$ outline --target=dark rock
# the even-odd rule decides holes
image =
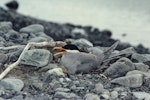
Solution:
[[[118,84],[123,86],[130,87],[134,88],[141,87],[143,83],[143,75],[139,74],[134,74],[136,75],[131,75],[123,77],[121,77],[114,79],[110,81],[112,84]]]
[[[42,67],[47,65],[50,60],[52,60],[52,58],[53,58],[51,53],[47,50],[41,49],[32,49],[34,50],[29,50],[25,52],[25,53],[22,57],[20,63],[21,64],[25,65],[29,65],[38,67]]]
[[[24,82],[22,80],[13,78],[6,78],[0,81],[0,87],[2,87],[6,89],[10,89],[11,91],[11,89],[17,91],[21,91],[24,86]]]
[[[89,93],[90,94],[86,94],[83,99],[86,100],[100,100],[100,97],[99,96],[95,94]]]
[[[5,54],[0,53],[0,63],[4,63],[8,60],[8,56]]]
[[[19,5],[17,1],[16,0],[12,0],[14,1],[11,1],[7,3],[6,4],[6,5],[9,9],[16,10],[18,9]]]
[[[110,66],[107,70],[106,68],[106,72],[105,70],[104,75],[108,76],[109,77],[114,78],[124,76],[127,72],[135,69],[135,68],[134,64],[128,59],[126,58],[122,58],[120,59],[116,62],[111,65]]]
[[[21,33],[33,33],[44,32],[44,27],[42,25],[38,24],[32,24],[34,25],[30,25],[21,29],[20,30]]]

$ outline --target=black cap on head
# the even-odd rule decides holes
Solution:
[[[70,44],[68,44],[62,47],[65,49],[72,50],[79,50],[79,49],[76,45]]]

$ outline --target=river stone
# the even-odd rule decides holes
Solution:
[[[150,100],[150,94],[145,92],[132,92],[135,97],[139,100]]]
[[[60,99],[64,98],[65,99],[76,100],[80,99],[80,97],[73,93],[60,92],[56,92],[54,96],[56,98],[62,98]]]
[[[33,50],[29,50],[25,52],[25,53],[21,58],[20,64],[27,65],[35,66],[38,67],[42,67],[47,65],[50,60],[52,60],[52,55],[48,50],[40,49],[31,49]]]
[[[136,71],[137,70],[143,71],[147,72],[149,68],[149,66],[143,63],[134,63]]]
[[[136,75],[131,75],[123,77],[121,77],[111,80],[110,82],[114,84],[117,84],[128,87],[135,88],[142,86],[143,82],[143,75],[139,74],[134,74]]]
[[[2,34],[9,32],[7,31],[12,30],[12,23],[10,22],[0,22],[0,36],[1,34],[4,35]]]
[[[150,78],[150,73],[149,72],[145,72],[137,70],[132,70],[134,71],[129,71],[126,75],[126,76],[138,74],[142,74],[143,76],[148,77]]]
[[[7,61],[8,57],[6,54],[4,54],[0,53],[0,63],[5,63]]]
[[[120,59],[116,62],[111,65],[110,66],[107,70],[106,68],[106,72],[105,70],[104,75],[106,75],[108,77],[115,78],[123,76],[129,71],[136,69],[135,68],[134,64],[127,58],[122,58]]]
[[[24,82],[22,80],[13,78],[6,78],[0,81],[0,87],[2,87],[6,89],[11,89],[17,91],[21,91],[24,86]]]
[[[84,100],[100,100],[100,97],[98,95],[90,93],[89,93],[84,96]]]
[[[32,24],[34,25],[30,25],[26,27],[20,29],[19,31],[22,33],[32,33],[43,32],[44,31],[44,27],[42,25],[38,24]]]
[[[48,39],[43,37],[36,37],[31,39],[30,38],[29,42],[38,42],[36,43],[41,42],[46,42],[44,41],[48,42]]]

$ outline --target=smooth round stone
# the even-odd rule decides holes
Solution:
[[[43,37],[35,37],[31,39],[30,38],[29,42],[48,42],[48,39]]]
[[[21,91],[24,86],[24,82],[22,80],[13,78],[6,78],[0,81],[0,87],[4,87],[6,89],[11,89],[17,91]]]
[[[55,75],[60,76],[65,76],[65,74],[64,74],[62,69],[60,68],[53,68],[55,69],[51,69],[46,72],[47,75],[53,75],[51,74]]]
[[[84,100],[100,100],[100,97],[98,95],[90,93],[89,93],[84,96]]]
[[[6,33],[10,30],[12,30],[12,23],[10,22],[0,22],[0,36],[1,34],[2,33]]]
[[[30,25],[26,27],[20,29],[20,32],[23,33],[34,33],[43,32],[44,31],[44,27],[42,25],[38,24],[32,24],[34,25]]]
[[[109,94],[111,95],[111,99],[115,100],[116,99],[117,99],[119,94],[118,93],[117,91],[113,91]]]
[[[20,64],[29,65],[37,67],[42,67],[47,65],[50,60],[52,60],[53,56],[52,55],[48,50],[40,49],[34,49],[26,51],[24,55],[23,55],[21,59]]]
[[[0,63],[5,63],[7,61],[8,57],[6,54],[4,54],[0,53]]]
[[[101,93],[104,89],[104,88],[103,84],[99,83],[95,85],[95,89],[97,93]]]

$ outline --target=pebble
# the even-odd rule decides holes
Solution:
[[[111,99],[116,100],[117,99],[119,95],[117,91],[113,91],[110,93]]]
[[[131,75],[123,77],[116,78],[110,81],[110,82],[114,84],[118,84],[123,86],[135,88],[142,86],[143,82],[143,75],[139,74],[134,74],[136,75]]]
[[[149,68],[149,66],[144,64],[145,63],[134,63],[136,71],[137,70],[147,72]]]
[[[6,33],[10,31],[11,29],[12,31],[12,23],[10,22],[0,22],[0,36],[1,36]]]
[[[76,100],[81,98],[80,97],[73,93],[60,92],[56,92],[54,95],[55,98],[59,98],[64,99],[62,98],[69,99],[73,99],[74,100],[75,98]]]
[[[67,92],[72,91],[70,89],[66,88],[58,88],[54,91],[59,92]]]
[[[11,89],[19,92],[20,91],[21,91],[24,86],[24,82],[22,80],[13,78],[6,78],[0,81],[0,87],[2,87],[6,89],[10,89],[11,91]]]
[[[55,69],[51,69],[46,72],[47,75],[53,75],[51,74],[55,75],[60,76],[65,76],[65,74],[64,74],[62,69],[60,68],[53,68]]]
[[[150,100],[150,94],[145,92],[139,92],[141,91],[137,92],[132,92],[135,97],[140,100]]]
[[[5,54],[0,53],[0,63],[4,64],[8,59],[8,56]]]
[[[21,58],[20,64],[27,65],[29,65],[37,67],[42,67],[47,65],[50,59],[51,61],[53,57],[52,55],[48,50],[42,49],[31,49],[33,50],[29,50],[25,52],[25,53]]]
[[[98,93],[101,93],[104,89],[104,88],[103,84],[99,83],[97,83],[96,85],[95,83],[95,87],[96,93],[100,94]]]
[[[19,31],[22,33],[33,33],[44,32],[44,27],[42,25],[38,24],[33,24],[31,25],[30,25],[26,27],[20,29]]]
[[[38,42],[36,43],[41,42],[49,42],[49,40],[47,38],[43,37],[34,37],[36,38],[32,38],[27,42]]]
[[[150,73],[149,72],[145,72],[137,70],[132,70],[134,71],[129,71],[126,75],[126,76],[133,75],[140,74],[146,77],[150,77]]]
[[[86,100],[100,100],[100,97],[98,95],[91,93],[89,93],[85,95],[83,99]]]
[[[104,75],[108,77],[115,78],[119,77],[124,76],[127,72],[135,69],[135,67],[131,61],[127,58],[122,58],[120,59],[116,62],[111,65],[110,66],[107,70],[106,68],[106,72],[105,70]]]

